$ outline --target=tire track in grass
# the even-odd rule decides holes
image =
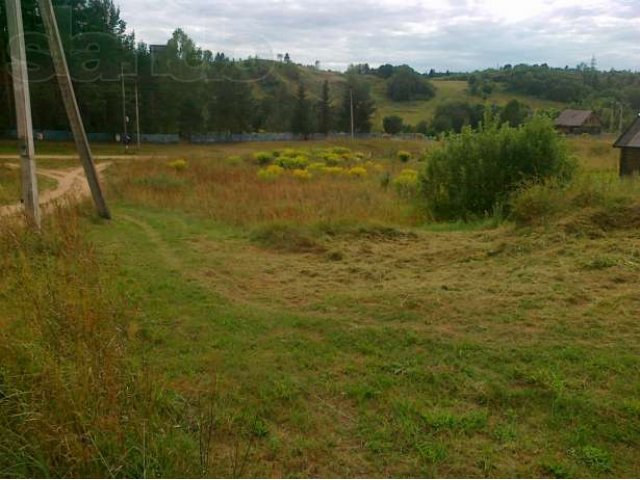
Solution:
[[[162,260],[172,272],[178,274],[187,281],[194,283],[207,292],[212,292],[229,305],[240,306],[244,309],[255,310],[273,315],[278,313],[279,309],[271,305],[267,305],[251,297],[247,291],[238,285],[233,273],[225,273],[202,262],[196,266],[192,267],[187,264],[189,254],[184,253],[180,255],[176,254],[168,242],[164,240],[160,232],[149,223],[132,215],[119,212],[116,218],[127,222],[139,228],[157,251]],[[197,254],[199,252],[189,252]]]
[[[130,223],[140,228],[155,247],[163,260],[172,270],[186,277],[185,271],[186,269],[180,260],[162,238],[158,231],[149,224],[143,221],[126,214],[119,213],[117,218]]]
[[[172,274],[176,274],[195,287],[214,294],[227,304],[221,308],[230,308],[234,310],[239,307],[243,310],[250,310],[259,316],[264,316],[269,319],[276,318],[281,314],[282,310],[250,299],[245,295],[239,292],[232,275],[226,275],[219,272],[215,274],[215,281],[211,282],[211,277],[203,277],[197,268],[189,267],[189,255],[177,253],[170,243],[164,239],[161,232],[150,223],[138,217],[134,214],[126,214],[119,211],[117,218],[140,229],[160,259],[170,269]],[[341,434],[341,438],[354,437],[358,421],[357,412],[350,408],[342,405],[342,398],[330,392],[316,392],[312,384],[310,385],[304,380],[296,379],[292,377],[291,380],[296,387],[310,397],[319,411],[321,416],[328,418],[340,417],[341,427],[346,433]],[[358,445],[350,445],[345,448],[357,450]],[[246,352],[247,358],[250,359],[254,352]]]

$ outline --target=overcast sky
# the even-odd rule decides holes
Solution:
[[[493,67],[510,63],[548,63],[554,66],[576,65],[581,62],[589,63],[594,54],[601,69],[609,68],[640,70],[640,0],[302,0],[119,0],[122,15],[137,38],[151,44],[165,43],[175,28],[180,27],[205,48],[237,58],[256,54],[262,58],[276,58],[279,53],[289,52],[294,62],[311,64],[318,60],[323,68],[344,69],[349,63],[394,64],[408,63],[421,72],[430,69],[459,71]]]

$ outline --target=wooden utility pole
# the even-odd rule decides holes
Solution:
[[[619,128],[619,132],[622,133],[623,129],[623,121],[624,107],[622,103],[620,103],[620,109]]]
[[[77,102],[64,52],[61,38],[51,0],[38,0],[38,5],[45,29],[58,83],[61,91],[62,97],[73,134],[75,142],[85,173],[98,214],[103,218],[110,219],[111,215],[104,198],[93,160],[92,154]]]
[[[350,88],[350,107],[351,127],[351,135],[352,139],[355,139],[355,130],[354,113],[353,92],[353,88]]]
[[[11,56],[11,62],[17,126],[21,162],[22,196],[27,222],[32,226],[40,228],[41,222],[35,161],[35,149],[34,145],[30,95],[28,81],[28,74],[21,7],[20,0],[6,0],[6,6]]]
[[[126,109],[126,98],[125,85],[124,66],[125,65],[121,64],[121,81],[122,103],[123,127],[123,136],[122,140],[125,147],[125,151],[129,150],[128,149],[127,137],[128,133],[128,121]]]
[[[141,147],[140,126],[140,122],[139,101],[138,86],[138,82],[136,79],[135,90],[135,98],[136,120],[136,133],[137,145],[137,149],[139,152]]]

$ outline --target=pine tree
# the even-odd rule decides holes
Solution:
[[[322,89],[321,98],[318,104],[318,131],[326,136],[330,132],[332,120],[331,117],[331,108],[330,89],[328,80],[325,80]]]
[[[306,97],[306,90],[302,81],[299,85],[295,108],[294,110],[291,129],[294,134],[302,135],[306,141],[311,131],[310,112],[309,103]]]
[[[375,110],[375,105],[371,95],[371,85],[366,81],[358,78],[352,75],[348,79],[341,108],[340,121],[340,127],[346,132],[351,131],[351,97],[353,94],[353,110],[354,128],[356,133],[367,133],[371,131],[372,125],[371,118]]]

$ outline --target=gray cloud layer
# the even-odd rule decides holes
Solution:
[[[640,0],[444,0],[440,1],[340,0],[313,1],[309,0],[177,0],[162,2],[155,0],[121,0],[122,15],[139,39],[151,43],[165,43],[175,28],[181,27],[201,45],[213,51],[223,51],[234,58],[257,54],[262,58],[275,58],[278,53],[289,52],[295,61],[310,64],[317,60],[326,68],[344,69],[349,63],[408,63],[420,70],[430,69],[470,70],[511,63],[548,63],[555,66],[574,65],[595,55],[601,68],[640,70]]]

